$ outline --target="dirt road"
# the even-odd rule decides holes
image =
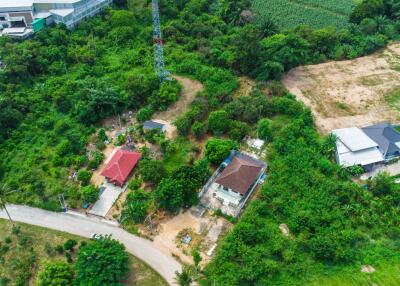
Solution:
[[[101,234],[111,234],[113,238],[124,244],[128,252],[132,254],[146,263],[161,275],[170,285],[174,285],[175,271],[181,271],[181,266],[176,260],[160,251],[149,241],[133,235],[118,227],[95,218],[90,218],[83,215],[76,215],[61,213],[57,213],[29,207],[17,205],[8,205],[7,208],[12,218],[16,221],[61,231],[85,237],[90,237],[92,233]],[[5,211],[0,211],[0,218],[8,219]]]
[[[202,91],[204,87],[200,82],[181,76],[173,75],[173,76],[182,86],[182,91],[181,95],[178,99],[178,101],[171,105],[166,111],[158,112],[154,114],[153,118],[163,120],[171,123],[179,117],[183,113],[188,110],[190,105],[195,98],[198,92]]]

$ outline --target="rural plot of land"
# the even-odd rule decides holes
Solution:
[[[317,126],[322,133],[327,133],[334,129],[355,126],[364,126],[385,121],[396,123],[400,122],[400,43],[390,44],[385,50],[372,55],[352,60],[299,67],[291,70],[283,78],[283,83],[289,91],[311,108],[315,116]]]
[[[253,11],[257,12],[259,18],[267,17],[273,20],[277,24],[280,29],[288,29],[297,27],[299,25],[307,25],[313,28],[322,28],[328,26],[334,26],[342,28],[348,25],[348,18],[354,6],[354,2],[351,0],[332,0],[328,1],[324,0],[253,0]]]

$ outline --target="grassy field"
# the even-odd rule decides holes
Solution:
[[[23,224],[19,224],[20,230],[19,234],[12,233],[11,226],[8,221],[0,219],[0,285],[35,285],[36,276],[41,266],[45,261],[66,260],[65,254],[59,254],[55,249],[57,245],[63,245],[66,240],[73,239],[80,243],[87,240],[87,239],[65,233],[34,226]],[[131,255],[131,271],[125,280],[124,285],[129,286],[166,286],[167,284],[157,273],[144,263]]]
[[[376,272],[372,273],[362,273],[359,268],[350,267],[338,270],[339,271],[331,271],[325,276],[321,276],[314,279],[307,285],[312,286],[318,286],[322,285],[327,286],[368,286],[372,285],[387,286],[396,286],[400,284],[400,264],[396,263],[386,263],[375,266]]]
[[[299,25],[307,25],[314,28],[321,28],[327,26],[335,26],[341,28],[347,26],[348,22],[348,18],[353,8],[355,1],[351,0],[332,0],[328,1],[324,0],[253,0],[253,10],[259,12],[259,17],[270,17],[278,26],[281,29],[293,28]]]

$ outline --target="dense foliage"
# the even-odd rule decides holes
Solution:
[[[123,245],[115,240],[114,240],[109,237],[103,237],[83,246],[79,250],[77,260],[75,265],[76,271],[76,279],[79,285],[90,285],[97,286],[108,285],[113,286],[121,285],[121,281],[128,272],[129,270],[129,257]]]
[[[74,273],[71,267],[67,263],[63,262],[51,262],[44,265],[43,269],[39,272],[37,285],[40,286],[61,286],[59,285],[71,286],[73,285]]]

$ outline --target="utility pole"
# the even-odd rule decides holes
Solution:
[[[165,64],[163,47],[164,43],[162,37],[159,8],[158,0],[152,0],[152,6],[153,28],[153,34],[154,56],[154,62],[155,70],[156,74],[161,81],[168,80],[169,78],[169,73],[165,69]]]

